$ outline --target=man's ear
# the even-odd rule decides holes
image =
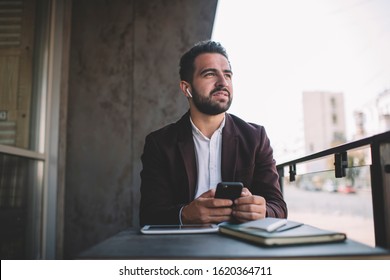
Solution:
[[[180,87],[184,95],[188,98],[192,98],[191,87],[189,83],[185,81],[181,81],[180,83]]]

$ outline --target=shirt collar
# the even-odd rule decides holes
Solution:
[[[205,136],[204,135],[196,126],[193,122],[191,117],[190,115],[190,120],[192,128],[192,132],[202,136],[203,137],[207,139],[209,138]],[[223,119],[220,125],[216,131],[216,132],[221,133],[222,133],[222,131],[225,125],[226,115],[227,114],[225,114]]]

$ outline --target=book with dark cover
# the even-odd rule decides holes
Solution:
[[[345,233],[322,229],[302,223],[292,221],[288,221],[285,225],[272,232],[267,232],[269,231],[258,229],[260,228],[249,227],[245,225],[246,223],[239,224],[225,223],[219,225],[219,231],[220,233],[258,244],[266,246],[292,245],[301,244],[319,243],[340,242],[346,240],[346,235]]]

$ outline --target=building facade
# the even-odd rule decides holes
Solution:
[[[370,100],[362,106],[360,108],[356,108],[355,113],[355,139],[363,138],[369,136],[380,133],[390,130],[390,90],[388,89],[380,93],[374,98]]]
[[[346,129],[345,112],[343,93],[339,92],[313,91],[303,92],[303,105],[305,153],[310,154],[336,146],[346,142],[346,137],[345,133]],[[310,172],[318,170],[323,170],[333,166],[333,162],[316,162],[318,163],[308,164],[308,171]]]

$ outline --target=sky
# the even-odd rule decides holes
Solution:
[[[229,112],[237,115],[248,121],[264,125],[271,141],[277,163],[290,158],[286,151],[303,148],[303,128],[302,91],[319,91],[342,92],[344,96],[347,127],[347,140],[351,139],[354,132],[353,112],[385,90],[390,88],[390,0],[219,0],[213,30],[212,39],[221,42],[228,52],[233,71],[234,99]]]

